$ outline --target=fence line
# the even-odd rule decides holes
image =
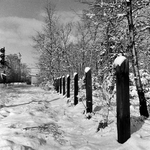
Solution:
[[[122,64],[116,64],[115,68],[116,70],[116,101],[117,107],[116,105],[117,117],[117,139],[119,143],[123,143],[127,141],[130,137],[131,136],[130,129],[130,114],[129,95],[129,64],[128,60],[124,57],[122,62],[120,63]],[[92,113],[93,110],[92,109],[93,102],[92,101],[92,77],[91,68],[87,67],[85,69],[85,83],[86,89],[86,113]],[[76,73],[74,73],[74,105],[77,105],[78,103],[78,74]],[[55,83],[54,85],[57,92],[61,94],[62,93],[61,91],[62,77],[55,79]],[[71,97],[70,96],[70,75],[67,75],[67,98]],[[63,94],[64,96],[65,86],[65,77],[63,77]]]

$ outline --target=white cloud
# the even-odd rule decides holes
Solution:
[[[80,16],[82,12],[80,11],[77,12],[77,13],[70,11],[59,11],[58,10],[57,15],[60,16],[60,22],[62,23],[75,22],[80,21],[80,19],[79,14]]]
[[[22,61],[25,63],[29,64],[34,63],[33,56],[33,47],[32,49],[33,42],[31,38],[31,37],[35,35],[37,31],[41,31],[43,27],[43,22],[40,21],[35,19],[28,18],[10,17],[2,17],[4,18],[0,18],[0,47],[6,47],[6,54],[10,54],[19,53],[19,51],[22,55]]]
[[[44,23],[44,22],[35,19],[29,18],[10,17],[3,17],[1,18],[0,19],[0,47],[6,47],[6,54],[10,54],[19,53],[19,51],[22,55],[22,59],[25,63],[27,61],[28,64],[33,62],[33,47],[32,49],[33,42],[31,38],[32,36],[36,35],[36,31],[42,31]],[[66,11],[61,11],[56,14],[59,16],[60,16],[60,23],[66,23],[72,21],[79,21],[80,19],[77,15],[72,12]],[[76,39],[73,34],[70,37],[70,42],[76,42]]]
[[[82,13],[82,11],[75,12],[71,11],[56,11],[54,15],[54,17],[58,17],[59,18],[59,22],[65,24],[69,22],[75,22],[80,21],[80,19],[79,15],[83,14]],[[42,16],[42,18],[46,17],[46,15],[45,11],[41,11],[39,15],[40,19]]]
[[[3,41],[5,43],[11,44],[13,43],[26,45],[31,44],[31,36],[35,35],[36,31],[38,31],[42,29],[43,22],[42,24],[42,22],[35,19],[24,18],[14,17],[7,17],[3,18],[0,18],[0,37],[1,45]]]

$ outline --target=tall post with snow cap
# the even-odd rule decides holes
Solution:
[[[78,104],[78,74],[76,73],[74,73],[74,105]]]
[[[91,68],[87,67],[85,69],[85,75],[86,89],[86,111],[87,113],[91,113],[92,111],[92,81],[91,72]]]
[[[65,89],[65,76],[62,77],[63,81],[63,94],[64,96],[66,92]]]
[[[119,143],[123,143],[127,141],[130,137],[131,136],[130,129],[130,112],[129,95],[129,63],[125,56],[119,56],[115,59],[114,64],[114,66],[116,70],[116,90],[117,108],[117,127],[118,141]]]
[[[70,75],[67,75],[67,98],[71,97],[70,96]]]

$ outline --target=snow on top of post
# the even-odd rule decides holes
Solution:
[[[87,73],[90,69],[90,67],[86,67],[85,69],[85,73]]]
[[[68,73],[66,77],[68,78],[70,75]]]
[[[116,67],[117,65],[121,66],[121,65],[124,61],[125,59],[126,61],[126,57],[125,56],[121,56],[121,55],[117,57],[114,61],[113,66]]]
[[[76,71],[74,74],[74,77],[77,73]]]

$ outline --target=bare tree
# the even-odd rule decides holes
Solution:
[[[133,18],[133,12],[134,14],[138,11],[142,9],[147,7],[149,5],[150,1],[144,0],[111,0],[95,0],[94,2],[88,1],[81,2],[88,4],[90,7],[95,16],[99,16],[96,18],[101,18],[102,16],[104,21],[106,18],[107,25],[106,35],[107,50],[107,54],[110,50],[109,40],[110,38],[110,24],[114,21],[115,21],[117,26],[118,22],[118,21],[122,21],[126,18],[128,22],[126,29],[127,30],[126,35],[128,43],[127,42],[126,48],[128,56],[131,59],[133,71],[135,77],[135,81],[138,94],[139,98],[140,106],[140,114],[146,117],[150,116],[149,115],[147,109],[146,101],[143,90],[139,72],[139,68],[137,50],[135,44],[136,41],[135,36],[136,36],[134,23]],[[144,26],[142,29],[148,28],[149,30],[149,26]],[[112,29],[111,32],[113,31]]]
[[[132,60],[133,72],[135,77],[135,81],[138,94],[140,102],[139,109],[140,107],[140,114],[146,117],[150,117],[149,116],[146,103],[146,98],[145,98],[143,89],[142,85],[139,71],[139,67],[137,53],[135,45],[135,35],[134,31],[135,31],[133,22],[132,11],[132,0],[128,0],[130,1],[126,1],[127,7],[127,13],[126,17],[127,16],[129,32],[129,42],[130,42],[128,47],[129,51],[132,55]]]

